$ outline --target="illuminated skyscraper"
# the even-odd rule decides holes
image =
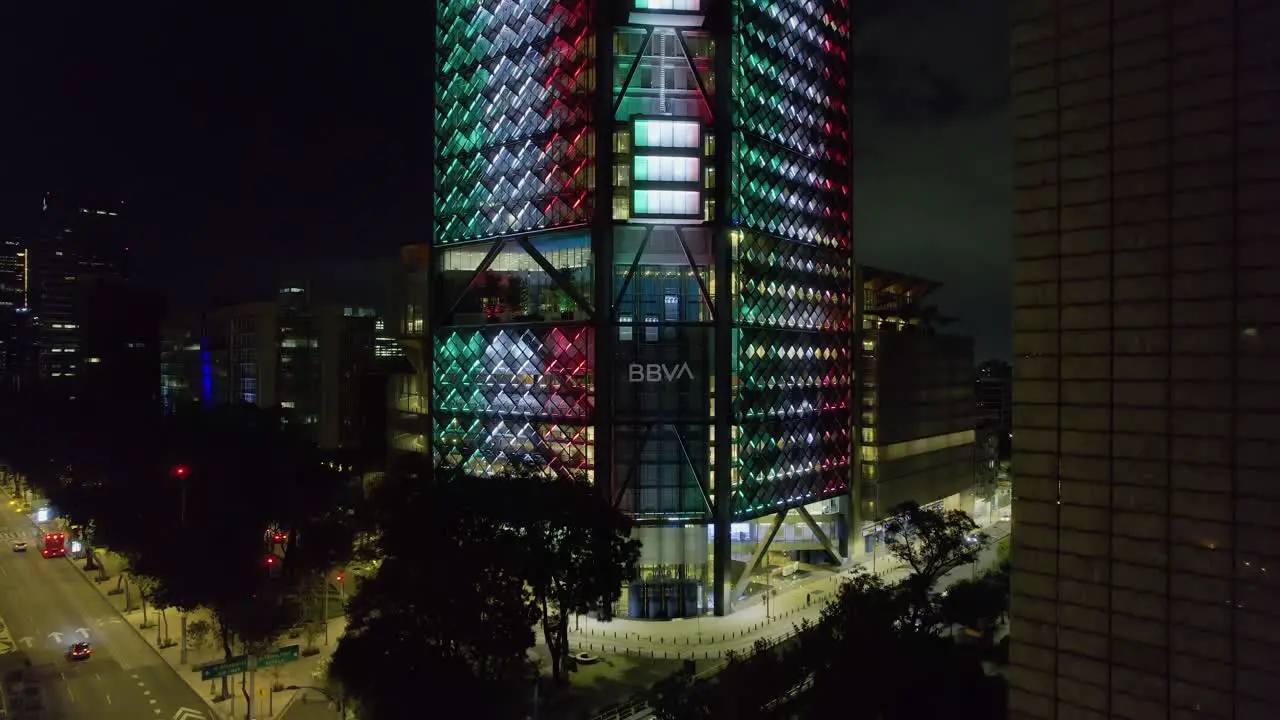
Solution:
[[[433,281],[426,314],[430,330],[432,447],[438,461],[480,476],[530,462],[544,473],[590,481],[636,520],[644,544],[641,578],[629,587],[622,612],[643,617],[685,616],[707,607],[728,613],[789,512],[797,510],[812,541],[839,558],[851,519],[853,315],[849,9],[845,0],[493,0],[437,3]]]

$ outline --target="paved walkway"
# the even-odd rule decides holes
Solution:
[[[759,639],[774,641],[792,634],[803,620],[817,621],[825,604],[833,598],[840,582],[860,567],[872,573],[873,560],[868,558],[837,572],[819,573],[779,589],[766,608],[763,603],[755,603],[724,617],[708,616],[667,621],[620,619],[603,622],[585,616],[574,620],[574,628],[570,633],[571,646],[581,651],[672,659],[712,660],[724,658],[728,652],[746,652]],[[906,577],[906,571],[886,552],[878,555],[874,562],[874,572],[890,583]],[[979,561],[980,565],[994,565],[997,541],[1009,535],[1009,522],[999,521],[981,528],[991,536],[991,545]],[[942,583],[948,585],[972,573],[960,568]]]

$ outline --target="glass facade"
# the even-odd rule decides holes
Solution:
[[[727,612],[730,525],[851,493],[853,316],[851,164],[848,72],[849,32],[846,0],[630,0],[614,3],[561,0],[441,4],[437,18],[434,264],[431,318],[433,450],[437,461],[482,476],[518,466],[591,482],[636,521],[643,548],[641,576],[629,587],[622,611],[640,617],[687,616],[709,606]]]

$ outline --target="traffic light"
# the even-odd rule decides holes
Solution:
[[[341,583],[343,582],[344,578],[344,573],[340,572],[338,572],[336,576],[336,582]]]
[[[190,470],[188,466],[179,464],[172,467],[171,472],[172,476],[178,479],[185,479],[189,474]]]
[[[275,565],[276,559],[274,555],[268,555],[265,560],[265,564],[270,567]]]

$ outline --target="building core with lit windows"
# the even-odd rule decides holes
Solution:
[[[639,573],[614,611],[635,618],[667,618],[726,612],[767,586],[774,561],[844,560],[852,510],[854,327],[849,9],[846,0],[521,0],[513,2],[440,3],[435,10],[434,227],[418,275],[426,287],[401,323],[416,385],[396,395],[417,403],[419,434],[406,418],[392,444],[432,452],[437,462],[481,477],[532,465],[540,473],[594,483],[608,500],[633,518],[643,547]]]

